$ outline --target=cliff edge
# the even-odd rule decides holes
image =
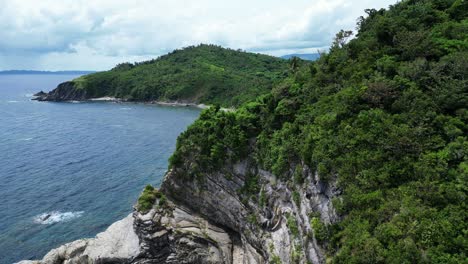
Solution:
[[[133,213],[124,219],[113,224],[105,232],[98,234],[96,238],[79,240],[69,243],[51,251],[42,260],[18,262],[22,264],[101,263],[285,263],[308,263],[325,263],[324,251],[313,238],[313,231],[310,224],[313,217],[319,217],[327,224],[338,220],[330,201],[340,192],[333,184],[324,184],[307,167],[303,171],[306,183],[300,193],[300,204],[295,204],[292,200],[292,190],[286,184],[278,180],[270,173],[251,166],[248,160],[226,166],[232,173],[229,177],[221,173],[205,174],[202,181],[188,181],[172,170],[167,173],[160,191],[161,195],[154,201],[149,210],[142,212],[136,209]],[[246,202],[239,190],[244,186],[250,174],[256,172],[264,186],[262,191],[267,198],[262,207],[252,202]],[[298,219],[293,224],[290,219]]]

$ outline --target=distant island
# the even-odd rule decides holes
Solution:
[[[97,72],[95,71],[47,71],[27,70],[6,70],[4,71],[0,71],[0,75],[21,75],[32,74],[51,75],[62,75],[81,74],[88,74]]]
[[[290,59],[294,57],[297,57],[303,60],[312,61],[314,61],[320,58],[320,54],[318,53],[313,53],[309,54],[289,54],[281,56],[280,58],[286,59]]]

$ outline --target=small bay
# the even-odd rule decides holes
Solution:
[[[171,107],[126,103],[92,102],[58,103],[30,101],[33,94],[41,90],[48,91],[61,82],[78,77],[71,75],[1,75],[0,81],[0,263],[11,263],[23,259],[38,259],[54,247],[80,238],[91,237],[104,230],[111,224],[129,214],[143,187],[148,183],[158,186],[161,182],[168,165],[168,159],[174,150],[177,136],[199,116],[199,110],[187,107]]]

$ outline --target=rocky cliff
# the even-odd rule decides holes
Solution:
[[[279,180],[272,174],[254,167],[248,160],[225,166],[231,173],[227,175],[220,173],[205,174],[202,179],[190,180],[182,175],[175,169],[170,170],[166,175],[160,190],[166,196],[156,200],[149,211],[140,212],[135,209],[132,215],[114,224],[94,239],[80,240],[65,245],[53,250],[40,261],[24,261],[19,263],[51,264],[68,263],[258,263],[325,263],[324,252],[315,239],[311,223],[314,217],[325,223],[338,221],[330,200],[340,193],[333,183],[326,184],[321,181],[316,174],[305,166],[302,172],[305,179],[304,184],[296,187],[299,197],[294,200],[291,186]],[[263,186],[261,192],[264,199],[259,202],[247,201],[241,191],[247,179],[252,174],[258,175],[259,179]]]
[[[42,91],[33,95],[36,97],[32,100],[45,101],[80,101],[85,100],[91,98],[87,95],[87,91],[84,89],[80,89],[76,88],[75,83],[70,81],[59,84],[55,89],[48,93]]]

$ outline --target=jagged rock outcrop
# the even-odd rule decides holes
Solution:
[[[42,260],[34,261],[22,261],[17,264],[60,264],[65,263],[70,264],[93,263],[130,263],[140,252],[139,239],[133,227],[134,220],[131,214],[125,218],[112,224],[106,231],[98,234],[95,238],[89,239],[83,239],[68,243],[50,251]]]
[[[188,208],[224,230],[229,234],[232,240],[237,241],[237,247],[250,249],[250,258],[237,259],[234,254],[232,260],[221,263],[264,263],[280,260],[282,264],[294,262],[301,263],[321,263],[325,262],[324,252],[314,238],[310,218],[318,216],[324,224],[335,222],[338,218],[332,206],[331,199],[339,194],[334,181],[327,184],[323,182],[305,166],[303,173],[306,182],[301,186],[293,186],[289,183],[283,182],[267,171],[262,171],[245,161],[226,168],[230,173],[226,175],[222,173],[205,174],[201,180],[186,179],[175,170],[168,173],[161,189],[173,201]],[[265,201],[255,201],[240,194],[239,190],[244,186],[248,175],[258,175]],[[297,232],[292,230],[288,225],[293,220],[297,226]],[[294,191],[298,194],[299,201],[294,202],[292,196]]]
[[[46,93],[41,90],[41,91],[33,95],[35,97],[42,97],[47,96],[47,93]]]
[[[44,101],[80,101],[85,100],[89,98],[85,89],[80,89],[76,87],[75,82],[69,81],[60,84],[53,90],[48,93],[40,92],[35,94],[33,100]]]
[[[229,175],[221,172],[203,175],[201,179],[189,179],[176,169],[170,170],[166,175],[160,191],[166,195],[164,202],[156,200],[152,209],[147,212],[134,211],[132,215],[114,224],[94,239],[79,240],[65,245],[51,251],[40,261],[27,261],[22,263],[50,264],[63,263],[204,263],[325,263],[324,252],[314,237],[311,222],[311,217],[319,217],[323,223],[331,223],[338,220],[330,200],[340,193],[332,180],[327,184],[321,181],[318,176],[305,166],[303,170],[304,184],[299,186],[281,181],[269,172],[260,170],[247,161],[238,163],[227,166],[222,171],[230,171]],[[241,191],[248,177],[253,174],[258,175],[259,185],[263,186],[261,192],[265,200],[259,201],[247,198]],[[296,198],[292,198],[294,191]]]
[[[139,231],[142,253],[135,263],[263,263],[263,258],[255,252],[255,250],[247,245],[242,245],[238,236],[228,230],[213,224],[209,221],[193,212],[185,208],[172,205],[170,211],[163,212],[159,209],[154,209],[145,215],[135,212],[135,229]]]

